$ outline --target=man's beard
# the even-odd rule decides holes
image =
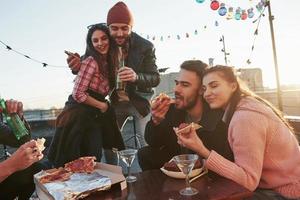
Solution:
[[[112,44],[118,47],[122,47],[122,48],[127,46],[127,45],[129,41],[130,35],[126,36],[128,37],[113,37],[112,43],[114,43]],[[122,44],[118,44],[116,41],[116,39],[118,39],[119,38],[124,39],[124,42]]]
[[[178,94],[176,94],[176,91],[175,94],[176,95],[178,95],[183,104],[184,102],[185,104],[185,99],[189,99],[189,100],[186,105],[184,105],[180,108],[177,107],[175,103],[176,108],[180,109],[181,110],[189,110],[193,108],[196,104],[197,102],[197,98],[199,98],[199,96],[197,95],[192,96],[188,98],[185,98]]]

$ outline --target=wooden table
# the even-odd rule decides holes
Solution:
[[[122,191],[116,186],[114,186],[108,191],[96,193],[85,199],[97,200],[95,199],[108,199],[149,200],[163,199],[170,200],[188,199],[207,200],[221,200],[225,199],[232,200],[236,200],[251,196],[253,193],[232,181],[224,178],[220,178],[213,180],[206,175],[195,180],[191,185],[196,188],[200,192],[198,194],[190,197],[184,197],[179,194],[179,190],[185,187],[185,179],[176,179],[169,177],[164,174],[159,170],[150,170],[152,171],[147,171],[136,174],[137,178],[136,182],[127,184],[127,189]]]

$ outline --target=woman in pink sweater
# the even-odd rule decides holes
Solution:
[[[300,150],[298,142],[291,127],[282,116],[281,113],[268,102],[247,89],[241,83],[235,74],[233,68],[225,66],[216,66],[207,70],[203,78],[204,98],[208,103],[212,109],[223,108],[225,111],[223,118],[224,122],[228,124],[228,140],[234,155],[234,162],[227,160],[216,152],[208,150],[197,136],[195,130],[189,130],[187,134],[182,134],[178,135],[178,142],[183,145],[193,150],[206,159],[206,167],[215,172],[242,185],[252,191],[255,191],[253,199],[300,199]]]

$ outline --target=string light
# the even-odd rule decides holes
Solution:
[[[248,18],[252,18],[254,15],[254,11],[253,7],[251,7],[247,9],[243,9],[239,7],[235,8],[235,9],[231,6],[222,2],[218,0],[211,0],[210,7],[213,11],[217,11],[218,9],[218,14],[221,16],[225,16],[227,20],[233,19],[233,18],[237,20],[245,20]],[[261,0],[254,6],[259,14],[263,12],[264,8],[269,0]],[[202,4],[205,1],[201,1]],[[199,3],[197,0],[196,1]]]
[[[187,32],[180,34],[176,34],[174,33],[173,35],[167,34],[169,35],[154,35],[143,33],[139,33],[140,35],[144,37],[148,40],[157,41],[161,42],[166,41],[170,39],[175,39],[180,40],[184,38],[189,39],[190,37],[191,39],[193,35],[196,36],[198,35],[201,30],[201,28],[204,32],[209,26],[207,25],[202,26],[204,27],[197,29],[192,30],[194,31]],[[219,26],[221,24],[217,21],[213,21],[215,27]],[[212,26],[212,25],[210,26],[211,28]]]
[[[254,49],[255,42],[258,35],[258,31],[261,19],[261,18],[265,16],[264,14],[265,8],[266,7],[264,7],[259,16],[256,20],[253,21],[253,23],[256,23],[257,21],[257,25],[256,28],[254,32],[254,37],[253,42],[251,48],[250,54],[248,60],[247,58],[246,62],[249,66],[251,63],[251,59]]]
[[[31,60],[37,63],[42,64],[43,67],[50,67],[63,68],[67,68],[67,66],[63,66],[53,65],[48,64],[37,59],[35,59],[25,54],[21,53],[21,52],[14,49],[2,41],[0,39],[0,43],[4,45],[7,50],[12,51],[20,55],[25,57],[26,58]]]

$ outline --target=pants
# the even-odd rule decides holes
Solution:
[[[36,163],[24,170],[16,172],[7,178],[2,182],[0,184],[0,199],[11,200],[15,199],[17,196],[19,200],[28,200],[34,191],[35,190],[35,186],[33,180],[33,175],[41,170],[42,166],[38,163]]]
[[[141,147],[146,146],[146,143],[144,137],[144,133],[145,127],[150,118],[151,115],[149,114],[145,117],[141,116],[133,105],[129,102],[121,102],[113,106],[115,107],[117,120],[118,125],[122,133],[125,125],[127,121],[129,116],[130,116],[134,117],[135,123],[136,133],[138,137],[138,143],[139,143]],[[110,150],[106,149],[104,151],[105,158],[107,163],[112,164],[117,164],[117,155]],[[133,126],[132,129],[132,136],[134,133]]]
[[[173,157],[173,155],[164,149],[157,148],[148,146],[147,146],[138,150],[138,161],[142,171],[155,169],[159,169],[167,162]]]
[[[130,116],[134,117],[136,129],[136,132],[139,137],[139,141],[142,147],[143,146],[147,145],[144,139],[144,133],[145,127],[150,118],[150,114],[149,114],[145,117],[141,116],[133,105],[129,102],[122,102],[118,104],[117,104],[115,108],[116,110],[117,121],[119,126],[122,132],[127,121],[129,116]],[[132,132],[134,131],[132,126]]]
[[[294,199],[289,199],[282,196],[278,193],[272,190],[268,189],[259,189],[261,188],[254,190],[254,195],[251,197],[244,199],[247,200],[300,200],[300,198]]]

